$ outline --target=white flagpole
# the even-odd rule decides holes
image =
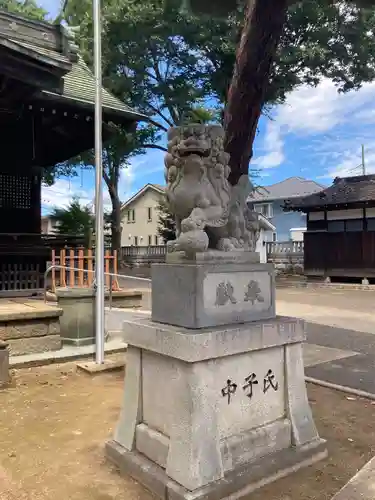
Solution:
[[[103,193],[102,180],[103,176],[102,153],[102,77],[101,44],[101,9],[100,0],[93,0],[94,49],[94,63],[96,88],[95,95],[95,207],[96,227],[95,266],[96,288],[95,326],[96,332],[96,363],[100,364],[104,363],[104,316],[105,312],[104,305],[104,239],[103,216]]]

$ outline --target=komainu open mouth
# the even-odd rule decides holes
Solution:
[[[192,155],[196,155],[202,157],[208,157],[209,155],[209,150],[205,148],[194,147],[192,146],[190,147],[180,147],[179,149],[179,153],[181,157],[186,157]]]

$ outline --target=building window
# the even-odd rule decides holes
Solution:
[[[159,236],[155,235],[155,245],[158,245],[158,237]]]
[[[278,233],[274,232],[272,234],[272,241],[275,242],[277,241],[277,234]]]
[[[138,246],[138,238],[136,235],[134,238],[134,245],[137,246]]]
[[[348,232],[359,232],[363,231],[363,219],[355,219],[351,220],[346,220],[345,223],[345,230]]]
[[[152,207],[148,207],[148,221],[152,221]]]
[[[271,203],[266,203],[268,204],[258,204],[254,206],[255,211],[261,214],[265,217],[268,218],[272,218],[273,216],[273,207]]]
[[[314,231],[326,231],[327,229],[327,221],[323,220],[310,220],[310,217],[307,223],[307,229],[309,232]]]
[[[134,223],[135,221],[135,209],[130,209],[129,211],[128,209],[127,216],[127,222],[130,223]]]
[[[152,245],[152,235],[149,235],[148,238],[148,244],[149,246]]]
[[[344,232],[345,230],[345,221],[341,220],[342,221],[329,221],[328,224],[328,232]]]
[[[375,231],[375,218],[370,218],[368,219],[367,220],[367,231]]]

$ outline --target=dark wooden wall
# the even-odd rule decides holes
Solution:
[[[356,277],[375,277],[375,231],[368,232],[344,232],[340,233],[320,232],[306,232],[304,235],[304,267],[306,275],[327,276]]]

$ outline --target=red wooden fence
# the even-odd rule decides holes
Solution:
[[[52,291],[55,291],[56,286],[67,287],[92,287],[95,276],[95,258],[92,249],[85,249],[83,247],[74,249],[65,248],[58,251],[52,249],[52,254],[51,265],[63,266],[60,268],[53,268],[51,272],[52,274]],[[112,286],[112,290],[120,290],[116,275],[111,278],[110,274],[118,274],[117,261],[117,251],[114,251],[112,256],[109,250],[106,249],[104,259],[105,284],[108,289]]]

